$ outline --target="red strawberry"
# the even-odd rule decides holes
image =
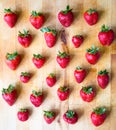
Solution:
[[[91,86],[86,86],[88,87],[82,87],[82,89],[80,91],[80,95],[83,100],[83,101],[87,102],[91,102],[95,96],[95,92]]]
[[[94,46],[90,47],[92,48],[87,49],[86,55],[85,55],[87,60],[90,64],[94,64],[93,65],[97,63],[97,62],[100,57],[99,48],[98,48]]]
[[[90,9],[85,12],[84,13],[84,18],[87,23],[91,26],[97,23],[98,19],[99,15],[98,17],[98,12],[94,9]]]
[[[33,90],[31,95],[30,96],[30,100],[32,104],[36,107],[38,107],[42,104],[43,100],[43,96],[42,92],[38,92],[34,90]]]
[[[55,113],[51,111],[44,111],[44,118],[46,122],[46,123],[50,124],[54,121],[55,117]]]
[[[49,48],[52,48],[54,46],[56,42],[56,37],[57,39],[56,34],[57,36],[56,30],[48,28],[42,28],[41,30],[44,34],[44,36],[46,43]]]
[[[32,36],[28,33],[30,32],[26,30],[22,30],[25,32],[23,33],[22,34],[19,30],[18,39],[19,43],[24,47],[26,48],[30,45],[32,41]]]
[[[62,86],[57,89],[57,94],[60,100],[62,101],[66,100],[69,96],[69,92],[70,94],[69,89],[70,88],[64,87],[62,87]]]
[[[110,46],[114,39],[114,31],[107,26],[103,25],[102,24],[101,30],[98,35],[98,38],[100,42],[103,46]]]
[[[56,81],[56,77],[54,73],[50,73],[46,78],[46,82],[49,87],[53,87],[55,85]]]
[[[17,92],[13,85],[9,85],[7,89],[3,88],[2,91],[2,96],[5,101],[11,106],[15,103],[17,96]]]
[[[45,19],[43,14],[39,12],[33,11],[32,11],[31,15],[29,21],[30,19],[30,22],[35,29],[40,29],[44,23]]]
[[[65,121],[70,124],[74,124],[78,121],[78,117],[77,113],[71,110],[69,110],[65,113],[64,113],[63,117],[64,121]]]
[[[78,84],[79,83],[80,83],[85,79],[86,75],[86,70],[81,68],[81,67],[78,66],[78,68],[77,66],[74,72],[74,76]]]
[[[30,79],[31,78],[31,74],[27,72],[21,72],[20,79],[23,83],[27,83]]]
[[[62,68],[66,68],[70,61],[70,57],[69,54],[68,54],[65,52],[60,52],[60,50],[58,54],[57,55],[57,59],[56,57],[57,62],[60,66]]]
[[[27,120],[28,120],[29,116],[29,112],[28,109],[22,108],[18,111],[17,115],[18,119],[23,122]]]
[[[73,43],[75,48],[81,47],[79,46],[83,43],[84,39],[82,35],[76,35],[72,37],[72,43]]]
[[[107,115],[106,114],[106,108],[102,107],[98,107],[96,108],[95,108],[91,114],[91,120],[92,122],[96,127],[102,125],[103,124],[105,120]]]
[[[9,27],[13,28],[15,26],[17,19],[17,14],[11,11],[11,9],[4,9],[5,15],[4,16],[4,20],[9,26]]]
[[[21,58],[19,54],[17,53],[19,52],[15,52],[11,54],[9,53],[6,54],[6,58],[5,61],[8,67],[13,70],[17,70],[16,69],[18,66],[21,60]]]
[[[66,10],[60,11],[58,14],[58,18],[61,24],[65,27],[69,27],[72,23],[74,19],[73,12],[72,14],[72,9],[70,9],[69,4],[66,8]]]
[[[33,54],[33,58],[32,59],[33,63],[36,67],[37,68],[39,69],[40,68],[44,65],[45,61],[45,57],[43,57],[43,56],[39,54],[35,55],[37,54]]]
[[[106,69],[104,70],[102,72],[102,70],[98,72],[97,81],[99,85],[102,89],[105,89],[109,82],[109,76],[107,70]]]

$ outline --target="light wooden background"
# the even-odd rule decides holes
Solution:
[[[116,0],[0,0],[0,89],[5,88],[10,84],[14,84],[18,86],[17,87],[19,95],[17,101],[12,107],[8,106],[0,95],[0,130],[65,130],[116,130],[116,99],[115,101],[116,93],[116,80],[116,65],[115,67],[116,59],[116,41],[113,42],[112,46],[106,47],[101,46],[98,40],[97,35],[100,29],[101,25],[106,24],[113,28],[116,34]],[[69,65],[66,69],[62,70],[56,62],[56,55],[58,51],[62,49],[61,44],[62,43],[58,35],[57,43],[53,48],[49,49],[46,45],[44,40],[43,35],[40,31],[33,28],[29,22],[29,17],[32,10],[42,11],[45,15],[46,19],[44,26],[48,26],[56,28],[59,32],[63,28],[57,19],[57,15],[60,10],[64,9],[68,3],[73,9],[75,19],[73,23],[70,27],[65,29],[66,30],[68,46],[71,57],[71,61]],[[104,124],[97,128],[92,125],[90,118],[91,109],[97,106],[106,106],[110,112]],[[8,68],[4,62],[5,56],[8,51],[10,53],[16,50],[23,55],[21,63],[16,71],[13,71]],[[85,59],[85,53],[87,48],[94,44],[99,47],[100,47],[101,57],[99,61],[96,65],[89,65]],[[79,95],[79,91],[83,85],[92,85],[96,88],[97,94],[94,100],[90,103],[86,103],[82,101]],[[7,26],[3,19],[4,12],[4,8],[9,8],[9,7],[18,12],[19,16],[16,26],[12,29]],[[99,20],[97,24],[91,27],[86,24],[83,18],[83,12],[90,8],[95,8],[99,11],[100,16]],[[106,68],[110,73],[110,78],[112,74],[112,77],[109,84],[105,90],[100,89],[97,84],[96,80],[96,76],[98,71]],[[24,29],[29,29],[33,36],[33,41],[30,47],[25,49],[18,43],[17,39],[18,31],[22,31]],[[38,108],[33,107],[29,100],[29,95],[33,89],[40,90],[44,92],[46,96],[44,101],[42,105]],[[67,109],[73,109],[79,114],[79,118],[78,122],[74,125],[69,125],[63,121],[62,116]],[[79,65],[87,69],[89,73],[86,78],[82,84],[77,84],[73,76],[74,68]],[[57,96],[56,92],[57,88],[62,85],[66,85],[71,89],[71,93],[69,99],[63,102],[60,102]],[[47,57],[47,61],[44,66],[44,67],[38,70],[32,63],[32,57],[33,53],[40,53]],[[29,120],[25,122],[20,122],[17,118],[16,113],[20,107],[25,107],[30,109],[31,113]],[[55,110],[58,114],[55,120],[51,125],[47,125],[43,119],[43,110]],[[76,34],[80,34],[84,35],[85,39],[84,43],[80,48],[76,49],[72,46],[71,40],[72,36]],[[57,83],[53,88],[49,88],[46,84],[45,79],[47,75],[52,72],[55,72],[57,76]],[[33,76],[29,83],[25,84],[21,83],[19,79],[19,76],[22,71],[28,71],[33,73]]]

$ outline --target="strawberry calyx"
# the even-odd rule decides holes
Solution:
[[[40,12],[33,11],[31,12],[32,16],[37,17],[37,16],[41,16],[43,14]]]
[[[21,108],[20,107],[19,112],[26,112],[28,110],[25,108]]]
[[[69,57],[69,54],[65,53],[67,52],[62,52],[58,51],[57,57],[58,56],[61,58]]]
[[[40,54],[33,54],[33,57],[36,59],[43,59],[44,57]]]
[[[36,97],[43,95],[42,94],[42,92],[39,92],[38,90],[38,92],[34,90],[33,89],[32,94]]]
[[[49,76],[50,78],[54,78],[55,76],[55,74],[54,73],[50,73]]]
[[[9,94],[10,93],[15,89],[13,85],[10,84],[7,89],[5,88],[2,89],[2,94]]]
[[[90,7],[90,9],[86,11],[90,16],[92,13],[98,12],[94,9],[91,9]]]
[[[71,10],[69,5],[67,5],[66,8],[66,10],[60,11],[64,14],[66,14],[71,11],[72,11],[72,8]]]
[[[60,91],[62,92],[66,92],[69,88],[60,86]]]
[[[26,76],[30,77],[30,73],[28,72],[21,72],[21,76]]]
[[[94,114],[101,115],[105,113],[106,113],[106,108],[104,107],[98,107],[94,109],[93,108],[93,112],[94,112],[96,113]]]
[[[79,66],[78,67],[77,65],[76,70],[84,70]]]
[[[82,87],[82,89],[86,94],[90,94],[93,90],[94,89],[90,86],[86,86],[88,87]]]
[[[11,53],[7,53],[6,56],[6,58],[9,60],[13,60],[18,56],[18,52],[16,50],[15,52],[10,54]]]
[[[25,37],[27,37],[29,35],[29,31],[24,29],[23,28],[23,33],[19,31],[19,32],[18,36]]]
[[[6,9],[4,9],[4,13],[8,13],[6,14],[10,13],[15,13],[13,12],[12,12],[10,8]]]
[[[71,110],[68,110],[66,113],[66,117],[69,118],[73,118],[75,114],[75,112]]]
[[[108,32],[110,29],[111,31],[110,27],[106,26],[107,25],[102,25],[101,30],[101,32]]]
[[[75,35],[77,38],[82,38],[83,36],[79,34]]]
[[[105,69],[106,70],[102,70],[98,72],[98,75],[107,75],[108,73],[109,72]]]
[[[91,54],[96,54],[99,50],[99,48],[94,46],[93,44],[91,47],[92,48],[87,49],[86,51]]]
[[[56,30],[55,29],[51,29],[47,27],[46,28],[42,28],[41,31],[45,33],[46,32],[50,33],[51,32],[55,37],[56,33]]]
[[[44,111],[44,116],[48,117],[46,118],[50,118],[54,117],[55,113],[51,111]]]

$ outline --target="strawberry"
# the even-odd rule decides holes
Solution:
[[[88,87],[82,87],[82,89],[80,91],[80,95],[83,100],[83,101],[87,102],[91,102],[95,96],[95,92],[91,86],[86,86]]]
[[[8,25],[10,28],[13,28],[15,25],[17,21],[17,14],[14,12],[10,10],[12,9],[4,9],[5,15],[4,16],[4,20]]]
[[[110,46],[114,39],[114,31],[107,26],[103,25],[102,24],[101,30],[98,34],[98,38],[100,42],[103,46]]]
[[[39,69],[40,68],[44,65],[45,61],[45,57],[41,56],[43,55],[37,54],[33,54],[32,63],[33,61],[33,63],[36,67],[37,68]]]
[[[56,81],[56,77],[54,73],[50,73],[46,78],[46,82],[49,87],[53,87],[55,85]]]
[[[100,57],[99,48],[98,48],[94,46],[90,47],[92,48],[87,49],[86,55],[85,55],[88,62],[88,63],[93,64],[93,65],[97,63],[97,62]]]
[[[81,67],[78,66],[78,68],[77,66],[74,72],[74,76],[78,84],[79,83],[80,83],[85,79],[86,75],[86,70],[81,68]]]
[[[97,23],[99,16],[97,10],[93,9],[90,9],[85,12],[84,13],[84,18],[85,20],[88,24],[89,25],[91,26]]]
[[[15,53],[10,53],[12,54],[8,53],[7,52],[6,57],[5,61],[8,67],[12,70],[16,70],[21,60],[21,56],[17,53],[19,52],[13,52]]]
[[[2,96],[4,100],[8,103],[8,105],[12,106],[15,102],[17,98],[17,92],[14,86],[10,84],[7,89],[3,88],[2,91]]]
[[[91,118],[92,123],[97,127],[98,126],[102,125],[103,124],[105,120],[107,115],[106,114],[106,108],[102,107],[98,107],[94,109],[90,116]]]
[[[32,12],[30,18],[29,17],[30,22],[35,29],[39,29],[43,26],[45,19],[43,14],[39,12],[33,11]]]
[[[51,124],[55,119],[55,113],[51,111],[44,111],[44,118],[47,124]]]
[[[72,38],[72,42],[75,48],[81,47],[79,46],[83,43],[84,39],[82,35],[74,35]]]
[[[105,89],[109,82],[109,76],[107,70],[106,69],[104,70],[102,72],[102,70],[98,72],[97,81],[99,85],[102,89]]]
[[[71,110],[68,110],[68,111],[64,113],[63,117],[64,121],[65,121],[70,124],[74,124],[78,121],[78,117],[77,113]]]
[[[73,12],[72,14],[72,9],[70,9],[69,5],[67,5],[66,10],[63,10],[58,13],[58,19],[61,24],[65,27],[69,27],[72,23],[74,19]]]
[[[55,45],[57,36],[55,35],[57,35],[56,30],[48,28],[42,28],[41,30],[44,34],[44,36],[46,43],[49,48],[51,48]]]
[[[68,54],[65,52],[61,52],[59,51],[56,58],[57,62],[60,66],[60,67],[64,69],[65,68],[66,68],[70,61],[70,57],[69,54]]]
[[[31,34],[28,33],[30,32],[24,29],[24,31],[23,29],[24,33],[21,33],[19,30],[18,39],[19,43],[24,47],[26,48],[30,45],[32,41],[32,37]]]
[[[30,96],[30,100],[32,104],[36,107],[38,107],[42,104],[43,100],[43,96],[42,92],[38,92],[34,90],[33,90],[31,95]]]
[[[70,94],[69,89],[70,88],[64,87],[62,87],[62,86],[57,89],[57,94],[60,100],[62,101],[66,100],[69,96],[69,92]]]
[[[17,115],[18,119],[23,122],[27,120],[28,120],[29,116],[29,112],[28,109],[22,108],[18,111]]]
[[[21,72],[20,79],[23,83],[27,83],[30,79],[31,78],[31,74],[27,72]]]

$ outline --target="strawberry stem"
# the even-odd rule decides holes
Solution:
[[[6,58],[9,60],[13,60],[18,56],[18,52],[16,50],[15,52],[10,54],[11,53],[7,53],[6,56]]]
[[[44,116],[49,117],[47,118],[51,118],[54,117],[55,113],[51,111],[44,111]]]
[[[76,70],[82,70],[82,69],[79,65],[78,67],[77,65]]]
[[[66,14],[71,11],[72,11],[72,8],[71,10],[69,5],[67,5],[66,8],[66,10],[60,11],[64,14]]]
[[[69,88],[60,86],[60,91],[62,92],[66,92]]]
[[[94,9],[90,9],[86,11],[88,12],[87,13],[90,15],[95,12],[97,11]]]
[[[69,57],[69,54],[65,53],[67,52],[62,52],[58,51],[57,57],[58,56],[61,58]]]
[[[6,94],[10,93],[15,89],[13,85],[10,84],[7,89],[5,88],[2,89],[2,94]]]
[[[106,112],[106,108],[104,107],[98,107],[92,110],[98,115],[101,115],[105,113]]]
[[[20,107],[19,112],[26,112],[28,110],[24,108],[21,108]]]
[[[90,94],[93,90],[94,89],[90,86],[86,87],[82,87],[82,89],[86,94]]]
[[[41,16],[43,14],[40,12],[32,11],[31,15],[32,13],[32,16],[38,17],[36,16]]]
[[[37,59],[43,59],[44,57],[40,54],[33,54],[33,57]]]
[[[45,33],[46,32],[52,32],[52,33],[55,37],[56,33],[56,30],[55,29],[51,29],[47,27],[46,28],[42,28],[40,31]]]
[[[66,113],[66,117],[69,118],[73,118],[75,114],[75,112],[71,110],[68,110]]]
[[[55,74],[54,73],[50,73],[49,76],[49,77],[54,78],[55,76]]]
[[[41,93],[43,92],[38,92],[34,90],[33,89],[32,94],[37,97],[43,94]]]
[[[110,29],[108,26],[104,25],[102,25],[101,30],[101,32],[108,32]]]
[[[4,13],[13,13],[9,7],[8,9],[4,9]]]
[[[98,75],[107,75],[108,73],[109,72],[105,69],[106,70],[102,70],[98,72]]]
[[[21,76],[26,76],[30,77],[30,73],[28,72],[21,72]]]
[[[19,31],[19,32],[18,36],[27,37],[29,35],[29,31],[24,29],[23,28],[23,33]]]
[[[92,48],[87,49],[86,51],[90,53],[91,54],[96,54],[99,50],[99,48],[94,46],[93,44],[91,47]]]

